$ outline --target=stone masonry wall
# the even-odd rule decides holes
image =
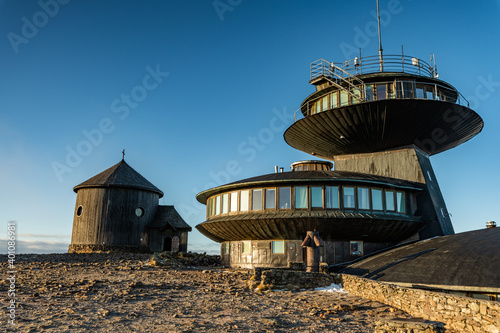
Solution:
[[[70,244],[68,249],[68,253],[101,253],[105,252],[124,253],[151,253],[150,249],[146,247],[132,246],[108,245],[81,244]]]
[[[447,328],[459,332],[477,332],[500,333],[500,302],[480,300],[443,293],[434,292],[418,289],[404,288],[389,284],[344,274],[335,276],[335,280],[338,284],[341,280],[343,288],[352,294],[383,303],[394,307],[404,311],[413,316],[435,321],[444,322]]]
[[[333,283],[333,277],[327,274],[301,271],[297,271],[285,268],[281,269],[255,268],[254,271],[254,275],[250,282],[250,287],[253,289],[258,288],[259,290],[276,289],[286,289],[290,290],[311,289],[328,286]]]

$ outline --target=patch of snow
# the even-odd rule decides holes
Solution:
[[[316,291],[333,292],[346,293],[348,292],[346,290],[342,288],[341,284],[336,284],[334,283],[329,286],[325,287],[315,288],[315,292]]]

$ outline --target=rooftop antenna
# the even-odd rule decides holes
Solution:
[[[122,161],[124,161],[125,151],[125,149],[123,149],[122,154]]]
[[[378,52],[379,52],[380,71],[381,72],[383,72],[383,57],[382,52],[383,52],[381,40],[380,18],[379,7],[379,0],[376,1],[377,5],[377,12],[378,30],[379,44],[379,48]]]
[[[439,78],[439,74],[437,72],[437,67],[436,63],[435,54],[431,54],[431,64],[433,72],[433,77],[435,78]]]

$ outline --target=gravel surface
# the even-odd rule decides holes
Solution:
[[[152,255],[142,254],[104,254],[73,254],[17,255],[15,265],[15,297],[8,296],[10,274],[6,255],[0,256],[2,275],[6,276],[0,283],[0,294],[4,304],[0,331],[15,329],[19,332],[294,332],[374,332],[374,322],[382,318],[410,318],[405,313],[385,305],[341,292],[307,291],[275,291],[260,293],[249,290],[246,283],[253,272],[245,270],[230,270],[212,266],[189,266],[189,262],[179,265],[177,260],[170,265],[167,261],[159,265],[150,259]],[[6,307],[11,299],[16,300],[15,326],[7,323],[8,313]],[[191,262],[209,262],[201,254]]]

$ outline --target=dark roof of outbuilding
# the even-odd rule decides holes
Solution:
[[[74,187],[75,192],[82,188],[97,187],[117,187],[137,189],[149,191],[156,193],[158,193],[160,198],[163,197],[163,192],[157,188],[131,167],[122,159],[120,162],[82,183]]]
[[[175,230],[182,229],[190,231],[193,229],[186,223],[173,206],[167,205],[169,206],[159,205],[155,216],[153,220],[147,227],[154,228],[162,228],[169,225],[171,227]]]
[[[199,202],[205,204],[208,197],[218,193],[237,188],[242,188],[246,186],[257,186],[262,185],[266,186],[275,185],[279,185],[289,183],[308,183],[333,181],[360,182],[366,182],[372,184],[377,184],[396,187],[419,190],[423,188],[423,184],[398,179],[355,172],[341,171],[313,170],[311,171],[296,171],[273,173],[245,179],[234,182],[200,192],[196,197]]]
[[[488,229],[484,229],[434,238],[395,248],[372,256],[348,266],[341,273],[356,275],[375,280],[396,283],[429,286],[442,286],[451,290],[476,290],[500,292],[500,227]]]

